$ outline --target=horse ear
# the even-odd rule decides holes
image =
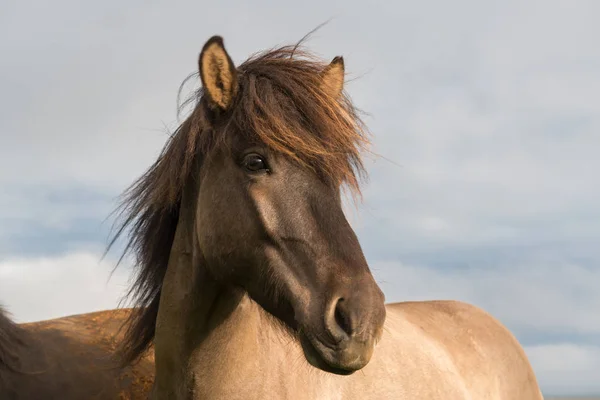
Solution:
[[[200,54],[199,61],[199,71],[202,83],[205,93],[208,97],[211,108],[218,108],[222,110],[227,110],[232,104],[237,92],[237,72],[234,64],[224,47],[223,39],[219,36],[213,36],[205,44]]]
[[[344,81],[345,70],[344,65],[344,60],[342,56],[336,56],[331,62],[321,73],[322,79],[322,83],[324,88],[332,97],[337,98],[340,96],[343,89]]]

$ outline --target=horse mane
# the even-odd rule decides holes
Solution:
[[[297,45],[280,47],[255,54],[237,68],[239,87],[235,102],[225,118],[226,124],[216,126],[201,88],[185,104],[195,103],[191,113],[168,140],[156,162],[124,192],[118,211],[122,219],[108,247],[107,251],[125,231],[130,233],[122,258],[128,253],[133,253],[135,260],[135,277],[126,295],[134,304],[135,309],[126,323],[125,335],[119,351],[123,365],[127,365],[139,359],[150,346],[154,338],[160,295],[178,220],[183,189],[192,175],[192,167],[214,146],[227,144],[226,137],[232,134],[245,134],[278,152],[315,171],[322,177],[349,188],[352,193],[360,195],[359,180],[366,176],[360,155],[369,143],[367,130],[346,93],[334,98],[322,85],[321,73],[327,65],[300,47],[301,41]]]
[[[6,372],[19,372],[20,351],[27,345],[26,340],[26,332],[10,319],[7,313],[1,305],[0,308],[0,382],[4,382]]]

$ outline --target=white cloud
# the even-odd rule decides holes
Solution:
[[[559,343],[549,345],[527,346],[525,350],[536,372],[540,384],[546,393],[561,395],[572,394],[588,395],[600,392],[600,382],[598,375],[600,368],[600,346],[584,345],[569,343]]]
[[[109,279],[110,273],[115,264],[114,260],[101,260],[101,253],[77,252],[51,258],[34,258],[16,257],[0,261],[0,301],[18,322],[27,322],[47,319],[76,314],[115,308],[127,289],[129,268],[122,264]]]
[[[522,244],[539,241],[540,237],[592,241],[600,237],[599,211],[600,191],[594,171],[600,170],[596,149],[600,147],[600,77],[592,66],[600,64],[600,55],[595,49],[600,30],[590,17],[598,7],[598,2],[577,2],[565,9],[560,2],[505,3],[501,6],[488,5],[472,8],[462,17],[444,9],[419,22],[420,27],[410,26],[410,34],[394,37],[396,51],[386,57],[389,68],[373,74],[370,87],[361,86],[360,96],[368,95],[367,109],[373,112],[372,126],[376,136],[376,150],[400,166],[380,160],[371,168],[372,181],[365,194],[372,215],[386,221],[398,234],[398,238],[420,247],[427,241],[478,244],[511,239]],[[545,228],[532,230],[532,222],[545,222]],[[432,218],[436,220],[444,229],[431,229]],[[377,96],[369,96],[375,86],[381,89]]]

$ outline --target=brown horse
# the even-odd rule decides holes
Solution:
[[[286,46],[256,55],[236,68],[218,36],[211,38],[203,47],[198,64],[202,85],[194,109],[170,139],[157,161],[124,195],[123,222],[116,236],[129,229],[129,249],[137,256],[137,279],[129,292],[140,306],[132,317],[121,350],[126,364],[139,358],[154,341],[156,373],[152,399],[490,399],[523,400],[542,398],[535,376],[521,346],[509,331],[490,315],[472,305],[451,301],[442,301],[384,304],[384,295],[373,278],[357,238],[343,212],[341,193],[345,187],[358,195],[363,166],[360,155],[369,141],[366,129],[344,89],[344,62],[340,56],[327,65],[297,46]]]
[[[153,358],[151,351],[134,366],[120,368],[113,356],[118,338],[116,334],[130,310],[117,310],[86,314],[20,325],[14,324],[0,307],[0,400],[36,400],[135,399],[147,398],[152,385],[154,369]]]

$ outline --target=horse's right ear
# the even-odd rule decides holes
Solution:
[[[226,110],[230,108],[237,93],[237,71],[230,57],[224,48],[223,39],[219,36],[213,36],[205,44],[200,54],[199,61],[199,71],[205,94],[208,98],[210,107],[214,109]]]
[[[322,86],[333,98],[338,99],[341,94],[343,90],[345,69],[344,64],[344,60],[342,56],[336,56],[331,62],[321,73],[322,82]]]

